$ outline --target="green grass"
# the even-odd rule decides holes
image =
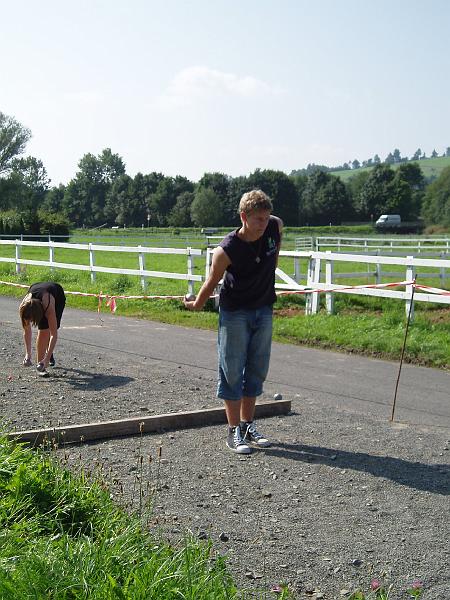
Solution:
[[[336,315],[328,316],[323,308],[318,315],[305,317],[304,312],[304,297],[291,295],[279,298],[275,307],[274,338],[278,341],[383,357],[395,360],[400,356],[405,324],[405,302],[386,299],[336,294]],[[450,312],[446,305],[418,303],[414,322],[411,326],[405,356],[407,362],[445,368],[450,367],[450,346],[448,342],[450,327]],[[48,269],[29,266],[16,276],[13,264],[0,263],[0,279],[28,285],[35,281],[56,280],[67,290],[114,295],[143,295],[139,277],[99,273],[93,283],[88,272],[56,269],[52,272]],[[217,315],[210,300],[205,311],[198,313],[187,312],[180,301],[175,299],[157,300],[127,300],[117,299],[118,314],[199,328],[213,329],[217,328]],[[148,255],[146,263],[147,270],[187,273],[186,257],[174,255]],[[146,295],[184,295],[187,290],[187,281],[161,278],[149,278]],[[137,268],[137,256],[130,253],[117,253],[97,252],[95,264],[120,268]],[[347,281],[351,285],[373,283],[375,278],[363,274],[367,270],[374,271],[374,265],[335,262],[335,274],[350,272],[362,274]],[[77,250],[55,249],[55,261],[88,264],[87,253]],[[420,271],[418,280],[431,286],[449,288],[448,283],[439,279],[439,269],[428,268]],[[81,297],[68,295],[68,306],[96,311],[99,303],[95,297]],[[22,254],[23,258],[48,260],[48,249],[25,247]],[[20,297],[24,295],[24,289],[0,285],[0,293]],[[288,275],[294,272],[293,258],[280,257],[280,266]],[[204,275],[204,258],[196,258],[194,273]],[[300,271],[305,277],[307,266],[307,259],[301,259]],[[0,246],[2,255],[13,254],[12,247]],[[420,278],[424,271],[433,274],[434,278]],[[403,274],[388,281],[405,279]],[[345,283],[345,279],[338,279],[338,283]],[[196,284],[197,291],[201,284]]]
[[[144,525],[142,515],[127,513],[111,500],[109,491],[104,481],[87,476],[83,471],[72,473],[58,465],[51,454],[41,449],[35,451],[9,442],[0,434],[0,598],[11,600],[43,599],[66,600],[149,600],[154,599],[219,600],[245,598],[245,593],[238,592],[227,570],[223,557],[214,553],[210,544],[187,537],[177,546],[162,541]]]
[[[450,157],[438,157],[436,158],[431,158],[423,159],[419,161],[415,161],[419,164],[425,178],[428,179],[434,179],[438,177],[444,168],[450,166]],[[351,169],[331,172],[332,175],[338,176],[344,181],[348,181],[353,176],[362,172],[369,172],[375,167],[365,167],[354,170]],[[398,168],[403,163],[397,163],[390,166],[394,169]]]

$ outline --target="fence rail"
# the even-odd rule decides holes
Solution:
[[[414,254],[441,255],[441,254],[450,255],[450,237],[434,238],[403,238],[399,237],[391,238],[382,237],[372,238],[346,237],[320,236],[315,238],[315,251],[325,251],[328,249],[346,250],[350,248],[356,248],[366,253],[374,252],[383,253],[406,253],[409,255]]]
[[[192,248],[152,248],[141,246],[111,246],[95,244],[76,244],[57,242],[24,241],[17,240],[0,240],[0,246],[15,246],[15,258],[0,257],[0,262],[15,263],[16,273],[20,273],[21,265],[43,266],[52,268],[89,271],[91,275],[91,281],[95,281],[96,273],[126,274],[140,276],[142,287],[145,291],[147,284],[147,278],[151,277],[184,280],[188,281],[188,293],[194,293],[194,282],[203,282],[203,275],[194,275],[194,257],[200,257],[205,253],[201,250]],[[178,273],[146,270],[145,257],[149,254],[164,254],[185,255],[187,259],[187,273]],[[139,267],[135,269],[104,267],[95,265],[95,251],[118,253],[119,252],[136,253]],[[89,265],[84,265],[58,262],[54,260],[54,252],[56,248],[62,248],[74,250],[86,250],[89,254]],[[49,257],[48,261],[21,258],[21,247],[49,247]]]

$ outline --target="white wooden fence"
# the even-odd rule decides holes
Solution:
[[[439,256],[446,258],[450,253],[450,237],[432,238],[411,238],[393,237],[395,238],[379,237],[369,238],[349,237],[317,236],[315,239],[315,250],[319,251],[334,250],[339,252],[343,251],[361,253],[385,254],[388,253],[398,255],[415,255],[419,254],[427,256]]]
[[[395,265],[403,267],[403,272],[387,273],[383,271],[383,276],[392,278],[400,275],[400,280],[411,281],[417,278],[421,279],[426,276],[437,278],[441,276],[442,271],[450,268],[450,259],[439,259],[408,257],[374,256],[347,254],[329,251],[325,252],[301,252],[281,251],[279,256],[291,256],[294,260],[294,279],[290,277],[277,268],[277,274],[285,283],[275,286],[282,289],[295,289],[304,290],[308,288],[326,290],[334,290],[326,293],[326,307],[329,314],[334,313],[334,293],[341,293],[384,297],[405,300],[406,315],[411,311],[413,317],[413,307],[411,301],[413,290],[412,286],[408,286],[404,291],[371,288],[357,289],[342,289],[349,287],[336,284],[336,278],[342,278],[375,276],[376,283],[381,283],[381,265]],[[364,263],[373,265],[374,271],[370,273],[335,273],[335,262],[354,263]],[[415,291],[413,301],[432,302],[450,305],[450,296]],[[313,292],[307,295],[306,314],[314,314],[318,312],[319,306],[319,292]],[[301,276],[298,261],[302,258],[307,260],[306,286],[300,284]],[[424,273],[422,268],[432,268],[439,269],[439,273]],[[323,266],[325,266],[325,278],[323,278]]]
[[[139,276],[144,290],[146,286],[146,278],[153,277],[178,279],[188,281],[188,293],[194,293],[194,284],[203,281],[209,272],[213,249],[208,247],[206,254],[205,276],[194,274],[194,258],[204,256],[205,252],[199,249],[189,248],[160,248],[113,246],[108,246],[93,244],[76,244],[53,242],[41,242],[14,240],[0,240],[0,247],[14,245],[16,256],[11,258],[0,256],[0,262],[14,263],[18,274],[22,265],[30,265],[54,268],[89,271],[93,281],[97,272]],[[400,275],[400,280],[412,281],[419,275],[420,280],[426,276],[437,278],[450,267],[450,259],[436,259],[426,258],[359,255],[334,252],[296,251],[282,251],[280,257],[292,257],[294,265],[292,276],[279,268],[276,272],[277,277],[276,288],[280,290],[295,290],[304,291],[310,289],[331,290],[326,292],[326,306],[329,313],[334,312],[334,293],[341,293],[384,297],[404,300],[407,313],[413,310],[411,306],[412,287],[408,286],[404,291],[385,289],[361,288],[343,289],[350,287],[336,284],[337,278],[364,277],[374,277],[377,283],[381,283],[381,274],[386,278]],[[150,254],[166,254],[185,255],[187,262],[187,273],[178,273],[146,270],[145,257]],[[97,252],[125,252],[137,255],[139,268],[135,269],[104,267],[95,265],[95,254]],[[56,248],[88,251],[89,265],[84,265],[54,261]],[[21,247],[47,247],[49,251],[49,260],[38,260],[21,258]],[[366,264],[373,266],[370,272],[357,273],[353,272],[343,273],[335,272],[335,262]],[[450,305],[450,296],[415,291],[413,301],[432,302]],[[307,292],[306,314],[316,314],[319,307],[319,292]],[[382,265],[396,265],[403,269],[402,273],[381,271]],[[438,273],[423,273],[424,268],[438,269]],[[304,262],[304,270],[300,269]]]
[[[142,288],[146,289],[146,279],[150,277],[175,279],[188,281],[188,293],[194,293],[194,283],[203,281],[203,276],[194,274],[194,257],[202,256],[204,252],[200,249],[186,248],[151,248],[140,246],[135,247],[117,246],[109,246],[93,244],[77,244],[54,242],[44,242],[13,240],[0,240],[0,246],[15,245],[15,258],[0,257],[0,262],[15,263],[16,273],[20,273],[21,265],[46,266],[44,267],[78,270],[89,271],[91,275],[91,280],[95,281],[96,273],[110,273],[140,276]],[[187,259],[187,273],[178,273],[146,270],[145,259],[148,254],[160,254],[185,255]],[[95,251],[108,252],[124,252],[137,254],[139,268],[135,269],[104,267],[95,265]],[[89,253],[89,265],[57,262],[54,258],[56,248],[62,248],[74,250],[83,250]],[[47,247],[49,251],[49,257],[48,261],[21,258],[21,247]]]
[[[405,291],[373,288],[359,288],[348,289],[348,285],[336,285],[336,278],[365,277],[372,275],[376,277],[376,283],[380,283],[381,265],[398,265],[404,267],[399,281],[411,281],[417,277],[420,270],[424,268],[438,268],[440,272],[446,269],[450,269],[450,260],[416,258],[412,257],[389,257],[346,254],[327,252],[286,251],[280,250],[280,257],[291,257],[294,262],[294,274],[291,276],[278,267],[276,273],[277,279],[275,287],[280,290],[297,290],[305,292],[309,289],[334,290],[325,294],[327,313],[334,314],[334,293],[340,293],[383,297],[404,300],[406,313],[413,318],[414,312],[411,300],[413,290],[412,286],[407,286]],[[362,263],[371,263],[374,267],[373,273],[336,273],[334,268],[335,262]],[[450,296],[440,295],[415,291],[413,301],[432,302],[450,305]],[[306,293],[306,314],[316,314],[319,309],[319,300],[320,292]],[[206,263],[206,278],[208,275],[214,249],[208,247]],[[301,261],[305,263],[305,276],[301,271]],[[436,278],[439,274],[428,273]],[[426,275],[422,270],[420,278]],[[325,265],[325,278],[322,276]],[[384,272],[385,276],[393,276]],[[300,283],[303,279],[306,285]]]

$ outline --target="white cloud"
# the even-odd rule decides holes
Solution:
[[[256,97],[280,94],[282,90],[276,86],[272,86],[263,81],[251,76],[242,76],[213,69],[203,66],[192,66],[184,69],[175,75],[165,92],[158,98],[158,106],[163,107],[176,107],[189,105],[200,100],[228,96],[250,99]]]

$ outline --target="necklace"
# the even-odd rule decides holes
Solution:
[[[262,237],[258,239],[259,244],[258,242],[257,250],[255,250],[254,245],[253,247],[254,242],[248,242],[249,246],[251,250],[255,255],[255,262],[259,264],[261,261],[260,254],[262,243]]]
[[[255,261],[258,265],[261,261],[260,255],[262,244],[263,238],[263,234],[259,239],[252,241],[243,240],[254,255],[255,257]],[[254,245],[257,241],[258,242],[257,249],[255,249]]]

